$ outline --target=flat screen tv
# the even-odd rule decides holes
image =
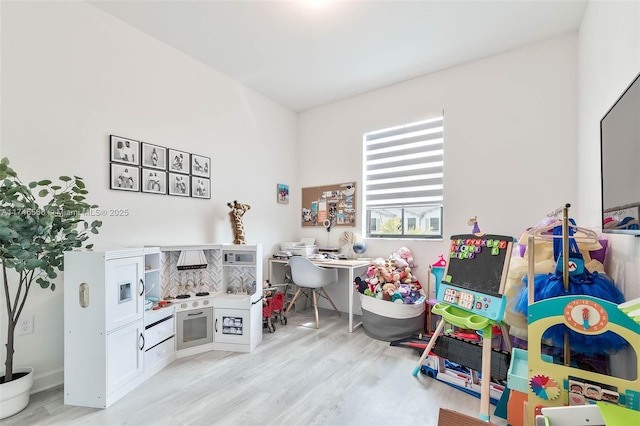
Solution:
[[[602,221],[602,229],[603,233],[640,235],[640,227],[638,222],[640,215],[640,73],[631,83],[600,121],[601,157]]]

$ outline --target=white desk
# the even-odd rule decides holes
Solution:
[[[349,321],[349,332],[352,332],[363,323],[361,321],[354,325],[353,315],[354,291],[355,293],[354,279],[365,272],[370,262],[365,260],[312,260],[313,263],[326,268],[334,268],[348,271],[348,279],[347,283],[348,287],[349,303],[348,307]],[[278,275],[274,270],[274,265],[287,265],[288,259],[269,258],[268,275],[269,279],[272,284],[281,284],[284,280],[284,273]]]

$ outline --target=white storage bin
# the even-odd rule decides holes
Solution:
[[[399,340],[410,337],[416,333],[424,333],[425,319],[425,302],[414,304],[403,304],[395,303],[360,294],[360,298],[362,310],[362,322],[365,333],[369,336],[376,339],[389,342]]]

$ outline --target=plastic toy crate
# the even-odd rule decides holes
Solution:
[[[509,389],[518,391],[527,394],[528,392],[528,384],[529,380],[528,371],[528,352],[525,350],[513,347],[511,361],[507,374],[507,385]],[[553,357],[542,353],[541,357],[545,362],[553,363]]]
[[[528,392],[528,351],[513,347],[511,361],[507,374],[507,385],[509,389],[518,391],[527,394]]]

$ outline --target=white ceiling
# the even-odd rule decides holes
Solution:
[[[506,51],[578,29],[587,1],[433,1],[335,1],[323,0],[263,1],[126,1],[89,1],[94,5],[294,111],[302,111],[361,93]]]

